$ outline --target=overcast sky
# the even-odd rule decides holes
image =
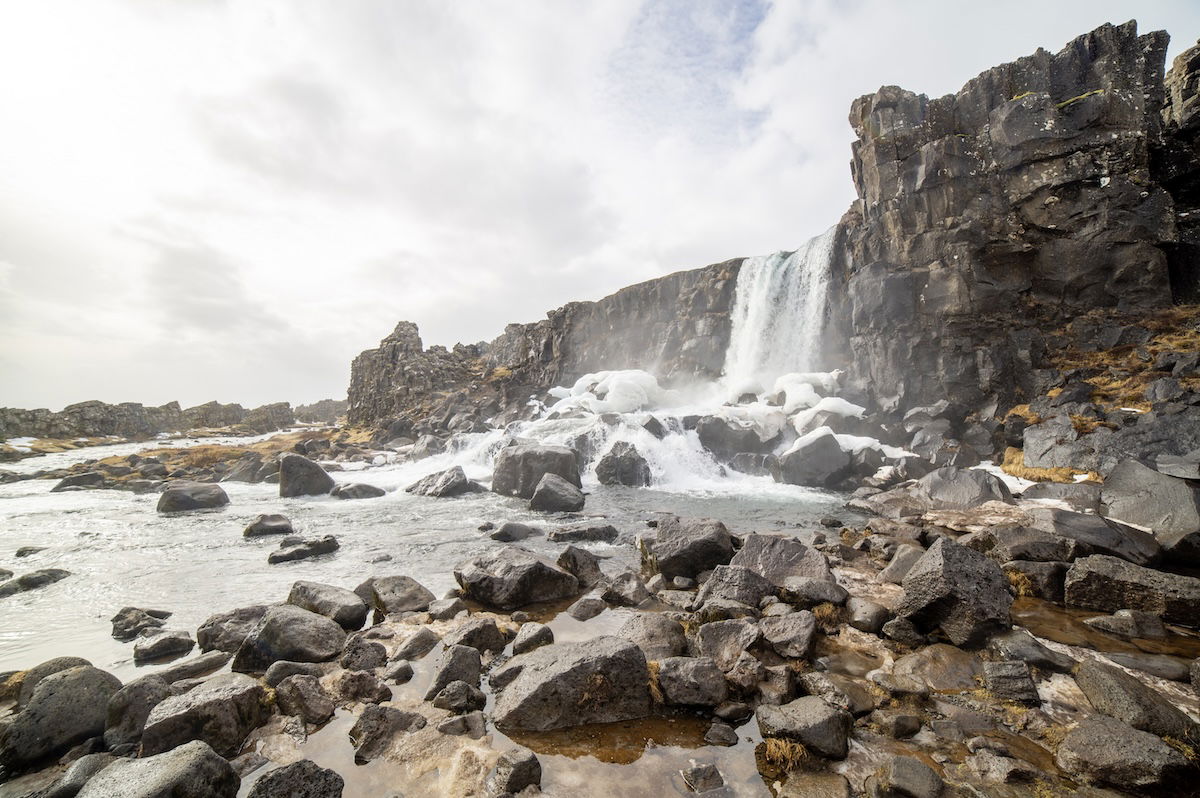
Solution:
[[[850,202],[848,105],[855,97],[891,83],[934,96],[954,91],[981,70],[1044,47],[1053,51],[1096,25],[1138,17],[1142,31],[1165,27],[1173,34],[1172,57],[1200,37],[1198,2],[817,2],[583,1],[219,0],[30,0],[0,5],[0,405],[58,408],[75,401],[298,403],[345,395],[350,360],[406,319],[418,322],[426,345],[492,339],[511,321],[534,321],[569,300],[598,298],[630,283],[728,258],[794,248],[837,221]]]

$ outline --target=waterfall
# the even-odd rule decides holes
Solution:
[[[789,373],[815,371],[819,365],[820,343],[824,326],[831,258],[836,226],[809,241],[795,252],[748,258],[744,261],[738,277],[734,309],[731,315],[731,335],[724,366],[724,383],[734,393],[768,391],[779,376]]]

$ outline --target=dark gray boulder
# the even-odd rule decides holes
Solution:
[[[1009,628],[1012,599],[1007,581],[998,565],[983,555],[952,542],[942,537],[916,563],[903,580],[904,595],[896,610],[898,616],[909,619],[920,629],[928,631],[938,627],[955,645],[980,645],[990,633]]]
[[[387,494],[385,490],[373,485],[362,483],[337,484],[329,494],[335,498],[345,500],[352,500],[378,498]]]
[[[256,537],[281,534],[286,535],[294,534],[294,529],[290,520],[282,514],[260,514],[243,529],[243,537]]]
[[[738,618],[728,620],[711,622],[702,625],[696,634],[695,645],[697,655],[712,658],[721,670],[726,672],[733,668],[742,654],[760,638],[759,626],[752,619]]]
[[[984,686],[990,694],[1002,699],[1016,702],[1036,705],[1040,703],[1040,698],[1032,678],[1028,664],[1019,660],[1014,661],[986,662],[983,665]]]
[[[333,770],[322,768],[310,760],[305,759],[277,768],[266,773],[256,781],[246,798],[342,798],[345,780]]]
[[[306,723],[315,724],[323,724],[333,717],[336,705],[315,676],[296,674],[287,677],[278,683],[275,689],[276,704],[282,713],[299,717]]]
[[[1054,508],[1028,507],[1024,511],[1030,519],[1032,528],[1046,532],[1073,543],[1078,557],[1093,554],[1105,554],[1122,558],[1139,565],[1152,565],[1162,557],[1162,547],[1152,534],[1092,513],[1073,512]]]
[[[142,636],[134,643],[133,654],[135,662],[146,662],[173,657],[183,656],[191,651],[196,645],[189,632],[181,630],[163,630]]]
[[[807,609],[783,615],[763,618],[758,625],[762,638],[782,657],[793,659],[807,658],[811,653],[815,641],[816,627],[815,617]]]
[[[182,482],[171,482],[161,495],[156,508],[159,513],[179,512],[218,508],[229,504],[229,497],[219,485],[212,483]]]
[[[1111,556],[1095,555],[1078,559],[1067,572],[1064,589],[1066,605],[1108,612],[1126,608],[1142,610],[1158,615],[1165,621],[1194,627],[1200,625],[1200,579],[1141,567]]]
[[[590,723],[606,723],[647,717],[650,711],[649,678],[645,657],[635,644],[619,638],[602,636],[582,643],[558,644],[543,647],[515,658],[511,663],[519,665],[520,671],[503,689],[495,701],[494,719],[497,727],[516,730],[541,731],[570,727]]]
[[[365,622],[368,612],[367,606],[357,594],[344,588],[308,581],[298,581],[293,584],[287,599],[288,603],[325,616],[333,620],[346,630],[356,630],[361,628]]]
[[[380,679],[370,672],[359,670],[346,670],[336,674],[333,680],[333,691],[343,703],[350,703],[357,702],[369,704],[380,704],[391,700],[392,694],[391,689]]]
[[[601,591],[601,599],[615,606],[636,607],[648,600],[651,594],[645,584],[637,574],[631,571],[625,571],[612,579]]]
[[[237,651],[242,645],[247,635],[257,626],[268,609],[267,605],[253,605],[210,616],[198,629],[196,639],[202,651],[218,650],[232,653]]]
[[[908,756],[894,756],[867,781],[868,794],[875,798],[938,798],[942,795],[944,783],[941,777],[929,766],[916,758]]]
[[[326,617],[292,605],[285,604],[269,608],[256,627],[248,633],[233,661],[232,670],[240,672],[263,672],[273,663],[281,660],[293,662],[321,662],[334,659],[341,653],[346,641],[346,633],[337,623]]]
[[[762,576],[777,587],[781,587],[790,577],[808,577],[833,582],[833,576],[827,561],[822,553],[796,539],[770,535],[751,534],[746,537],[741,548],[728,564],[744,568]]]
[[[610,543],[616,540],[619,534],[617,528],[609,524],[581,524],[553,530],[548,534],[548,539],[553,542],[605,542]]]
[[[506,522],[488,536],[493,540],[504,542],[517,542],[543,533],[540,528],[525,524],[516,522]]]
[[[1075,680],[1090,702],[1098,711],[1115,718],[1137,729],[1155,734],[1161,737],[1169,736],[1182,740],[1189,739],[1197,728],[1196,724],[1169,700],[1136,678],[1117,668],[1094,660],[1089,660],[1082,663],[1076,671]]]
[[[479,650],[468,646],[450,645],[443,650],[435,667],[433,677],[425,695],[425,700],[430,701],[451,682],[460,681],[474,686],[480,684],[482,669],[482,663]]]
[[[42,678],[37,684],[23,709],[5,720],[0,727],[0,766],[15,770],[28,766],[47,756],[64,752],[72,746],[89,738],[101,735],[105,728],[108,701],[121,687],[120,681],[113,675],[90,666],[78,666],[56,672]]]
[[[620,485],[632,487],[642,487],[650,485],[652,477],[649,465],[633,444],[623,441],[617,441],[596,465],[596,475],[600,483],[606,485]]]
[[[553,601],[575,595],[580,587],[575,576],[527,550],[514,546],[507,546],[480,555],[457,566],[453,573],[466,597],[492,607],[509,610],[537,602]]]
[[[474,490],[474,485],[459,465],[445,470],[427,475],[418,481],[406,487],[405,491],[409,493],[436,498],[446,498],[465,494]]]
[[[109,765],[116,761],[116,757],[108,753],[94,753],[85,755],[74,761],[60,777],[45,791],[36,794],[37,798],[74,798],[89,780]]]
[[[851,455],[843,450],[831,430],[823,427],[807,434],[795,442],[790,449],[771,463],[772,476],[776,482],[811,487],[831,487],[850,475],[852,468]]]
[[[581,588],[590,589],[603,580],[603,574],[599,566],[599,559],[589,551],[569,544],[559,555],[556,561],[557,566],[576,577]]]
[[[77,798],[163,798],[167,796],[186,796],[190,798],[236,798],[241,781],[233,767],[204,742],[196,740],[161,754],[135,759],[121,759],[111,764],[87,782],[79,793]]]
[[[468,611],[467,605],[458,597],[453,597],[434,601],[430,603],[427,611],[431,620],[450,620],[454,618],[459,614]]]
[[[643,560],[652,571],[656,571],[668,578],[678,576],[694,578],[700,573],[729,562],[733,556],[732,538],[724,524],[714,519],[686,518],[667,516],[659,521],[654,537],[639,538]]]
[[[498,653],[504,649],[507,644],[507,638],[497,625],[493,618],[480,618],[472,619],[445,634],[442,642],[447,646],[462,645],[477,649],[481,652],[489,651]]]
[[[487,699],[484,693],[477,687],[462,681],[453,681],[448,684],[433,698],[432,703],[435,708],[448,710],[453,714],[463,714],[482,710],[486,704]]]
[[[502,753],[495,767],[485,780],[489,795],[519,794],[531,787],[536,788],[540,786],[542,774],[541,764],[534,753],[525,749],[512,749]]]
[[[907,573],[925,554],[925,550],[918,545],[904,543],[897,547],[888,565],[879,574],[880,581],[896,584],[900,584]]]
[[[1011,492],[1000,479],[985,471],[974,469],[964,469],[948,466],[933,471],[917,480],[917,493],[929,502],[931,507],[938,509],[961,510],[971,509],[989,501],[1000,501],[1006,503],[1013,503]]]
[[[59,672],[78,667],[89,667],[93,664],[84,658],[66,656],[53,658],[37,665],[19,674],[19,680],[16,685],[16,709],[20,710],[28,705],[39,683],[46,677]]]
[[[170,616],[170,612],[163,614],[156,614],[164,611],[149,611],[134,607],[124,607],[111,618],[113,638],[123,642],[131,641],[140,635],[143,631],[160,628],[165,625],[165,618]]]
[[[577,488],[581,487],[578,459],[574,450],[566,447],[535,444],[521,444],[504,447],[497,456],[494,465],[492,490],[497,493],[527,499],[532,498],[538,485],[546,474],[556,475]]]
[[[530,500],[530,509],[538,511],[551,512],[576,512],[582,509],[585,503],[585,497],[580,488],[557,474],[548,473],[544,475],[538,483]]]
[[[538,622],[528,621],[521,626],[513,642],[513,651],[514,655],[522,654],[542,646],[552,644],[554,640],[553,632],[550,627]]]
[[[755,713],[760,733],[765,737],[779,737],[799,742],[813,752],[830,759],[844,759],[848,752],[849,733],[854,719],[848,711],[832,706],[817,696],[805,696],[780,706],[760,705]]]
[[[721,416],[706,416],[697,420],[694,428],[702,446],[722,462],[728,462],[739,453],[767,453],[772,447],[769,442],[763,441],[753,427]]]
[[[161,753],[193,740],[203,740],[219,754],[230,758],[236,755],[247,735],[265,719],[266,691],[258,681],[241,673],[230,673],[212,677],[184,694],[166,698],[151,709],[142,733],[141,750],[143,756]]]
[[[1137,730],[1122,721],[1101,715],[1093,715],[1085,718],[1069,731],[1056,750],[1056,764],[1062,771],[1083,782],[1152,794],[1172,794],[1164,791],[1179,785],[1179,780],[1190,768],[1189,762],[1175,749],[1153,734]]]
[[[50,585],[71,575],[69,571],[55,568],[47,568],[27,573],[0,583],[0,598],[5,598],[20,593]]]
[[[646,613],[639,612],[630,615],[615,633],[616,636],[634,642],[642,651],[646,660],[651,661],[681,656],[687,653],[687,640],[682,626],[679,622],[660,613]]]
[[[289,453],[279,459],[279,496],[284,498],[327,495],[334,489],[335,483],[332,477],[318,464],[301,455]]]
[[[348,642],[338,663],[347,670],[357,670],[370,671],[384,666],[388,660],[387,650],[382,644],[376,641],[367,639],[360,635],[353,635]]]
[[[411,577],[404,575],[393,575],[381,577],[371,577],[353,590],[369,607],[385,614],[393,614],[425,611],[436,598],[433,593]]]
[[[170,684],[158,675],[150,675],[128,683],[110,697],[106,707],[106,720],[103,737],[106,746],[110,749],[129,744],[136,744],[140,739],[150,711],[159,703],[172,695]]]
[[[714,599],[735,601],[753,607],[758,607],[763,598],[775,592],[775,587],[767,578],[748,568],[736,565],[718,565],[714,569],[697,594],[694,606],[698,608]]]
[[[312,558],[332,553],[340,547],[336,538],[330,534],[321,537],[303,540],[295,538],[285,538],[281,543],[280,548],[268,555],[268,564],[276,564]]]
[[[62,479],[52,488],[50,492],[63,492],[71,489],[100,488],[106,484],[106,478],[104,474],[98,471],[90,471],[77,474],[68,475]]]
[[[1125,460],[1118,464],[1106,478],[1101,493],[1101,513],[1105,516],[1149,529],[1161,545],[1168,559],[1173,562],[1188,565],[1200,564],[1200,490],[1182,479],[1161,473],[1134,460]]]
[[[294,675],[310,676],[318,679],[328,672],[329,665],[321,663],[304,663],[284,661],[279,661],[272,664],[264,673],[263,680],[269,687],[276,687],[287,678]]]
[[[356,747],[354,758],[356,764],[364,764],[382,755],[387,749],[396,735],[418,731],[427,725],[427,719],[419,713],[373,704],[366,706],[349,733],[350,739]]]
[[[667,657],[658,661],[657,682],[665,704],[679,706],[703,706],[714,707],[725,701],[728,691],[724,675],[713,659],[705,657]]]
[[[1047,672],[1071,673],[1076,663],[1071,657],[1055,652],[1045,646],[1024,629],[1014,629],[991,636],[987,644],[987,649],[999,658],[1006,660],[1018,660]]]

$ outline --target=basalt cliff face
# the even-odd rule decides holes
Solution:
[[[575,302],[550,312],[544,320],[528,324],[509,324],[502,335],[490,343],[423,349],[416,325],[404,321],[375,349],[362,352],[352,363],[348,418],[352,424],[396,424],[396,434],[409,434],[413,422],[428,422],[428,431],[467,431],[498,412],[518,412],[532,394],[554,385],[569,384],[584,374],[601,369],[644,369],[673,384],[719,377],[730,335],[730,317],[741,259],[737,259],[636,284],[595,302]]]
[[[851,170],[859,198],[839,222],[832,262],[825,347],[831,367],[847,368],[850,392],[885,412],[898,412],[949,397],[968,410],[1001,411],[1036,395],[1050,346],[1046,332],[1101,308],[1135,315],[1197,298],[1200,255],[1200,104],[1196,94],[1200,47],[1187,51],[1165,75],[1166,32],[1138,34],[1135,22],[1103,26],[1070,42],[1059,54],[1043,51],[982,73],[956,94],[934,99],[890,86],[854,101],[849,118],[856,133]],[[415,327],[403,322],[394,334],[353,361],[349,421],[379,425],[432,417],[429,431],[461,431],[499,413],[516,414],[531,394],[599,369],[643,368],[670,382],[721,375],[740,261],[735,260],[634,285],[598,302],[568,304],[535,324],[511,325],[491,344],[422,351]]]
[[[156,407],[147,407],[137,403],[110,404],[98,401],[88,401],[71,405],[58,412],[42,409],[0,408],[0,440],[18,437],[54,439],[114,436],[135,439],[148,438],[159,433],[240,426],[249,431],[263,433],[285,428],[296,422],[290,404],[285,402],[270,404],[248,410],[238,404],[222,404],[215,401],[185,409],[175,402]]]

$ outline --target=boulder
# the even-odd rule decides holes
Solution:
[[[267,695],[259,681],[240,673],[230,673],[212,677],[186,693],[164,699],[151,710],[142,733],[141,754],[145,756],[161,753],[193,740],[202,740],[223,756],[230,758],[238,753],[247,735],[265,719]]]
[[[631,571],[626,571],[613,578],[601,593],[601,598],[608,603],[616,606],[637,607],[649,599],[651,594],[645,584],[637,574]]]
[[[140,637],[135,643],[133,653],[135,662],[145,662],[172,657],[182,656],[190,652],[196,645],[189,632],[181,630],[169,630],[157,632]]]
[[[71,575],[69,571],[53,568],[47,568],[27,573],[0,583],[0,598],[5,598],[20,593],[46,586],[61,580]]]
[[[425,611],[436,599],[433,593],[411,577],[402,574],[382,577],[372,577],[357,587],[354,592],[371,608],[385,614],[394,614]]]
[[[1076,663],[1071,657],[1052,651],[1041,643],[1025,629],[1015,629],[995,635],[989,639],[987,647],[990,652],[1001,659],[1022,661],[1031,666],[1048,672],[1071,673]]]
[[[807,658],[811,653],[815,638],[816,622],[813,614],[805,609],[798,612],[764,618],[758,624],[762,636],[781,657],[796,659]]]
[[[179,512],[218,508],[229,504],[229,497],[219,485],[212,483],[184,482],[179,481],[170,483],[160,496],[156,510],[161,513]]]
[[[287,599],[287,603],[322,615],[331,619],[347,630],[356,630],[361,628],[365,622],[368,612],[367,606],[358,595],[347,589],[309,581],[298,581],[293,584]]]
[[[379,487],[373,485],[362,483],[348,483],[344,484],[339,484],[332,490],[330,495],[337,499],[350,500],[377,498],[386,495],[386,491]]]
[[[279,661],[272,664],[264,673],[263,680],[269,687],[276,687],[289,677],[295,675],[309,676],[318,679],[325,675],[329,669],[328,664],[318,663],[303,663],[284,661]]]
[[[279,461],[279,496],[284,498],[327,495],[334,489],[335,483],[332,477],[318,464],[301,455],[290,453],[282,456]]]
[[[358,702],[366,704],[380,704],[390,700],[392,696],[391,689],[380,679],[370,672],[359,670],[345,670],[336,674],[333,680],[333,690],[341,702],[346,703]]]
[[[599,565],[599,558],[585,549],[570,545],[559,554],[556,563],[558,567],[575,576],[581,588],[589,589],[597,585],[604,577]]]
[[[531,537],[542,534],[542,530],[536,527],[516,522],[505,522],[499,528],[492,532],[489,536],[492,540],[503,542],[516,542]]]
[[[425,727],[427,723],[426,718],[420,713],[402,710],[377,704],[371,704],[366,706],[349,733],[352,742],[356,747],[354,758],[356,764],[365,764],[383,754],[390,745],[393,738],[399,734],[417,731]]]
[[[246,798],[342,798],[344,786],[344,779],[334,771],[320,767],[310,760],[303,759],[267,772],[256,781]]]
[[[616,636],[634,642],[641,650],[646,660],[651,661],[682,656],[687,652],[687,640],[682,626],[676,621],[660,613],[646,613],[639,612],[630,615],[616,632]]]
[[[1168,559],[1178,564],[1189,565],[1200,564],[1200,491],[1185,480],[1159,472],[1135,460],[1125,460],[1118,464],[1106,478],[1101,493],[1101,513],[1105,516],[1149,529],[1161,545]]]
[[[16,708],[20,710],[27,706],[41,680],[55,673],[77,667],[92,666],[91,661],[77,657],[65,656],[53,658],[17,674],[16,678],[7,684],[1,683],[5,687],[15,688],[16,694]]]
[[[581,489],[564,478],[552,473],[546,473],[538,483],[530,500],[530,509],[535,511],[556,512],[576,512],[582,509],[585,503],[585,497]]]
[[[169,683],[182,680],[191,679],[210,674],[219,669],[229,662],[232,657],[230,653],[218,651],[211,651],[195,657],[178,662],[155,673]]]
[[[1092,715],[1085,718],[1069,731],[1056,750],[1056,764],[1064,772],[1079,780],[1098,785],[1153,794],[1165,795],[1191,767],[1182,754],[1155,735],[1135,729],[1122,721],[1101,715]]]
[[[832,706],[817,696],[805,696],[780,706],[760,705],[756,711],[756,718],[760,732],[764,738],[779,737],[800,742],[811,751],[821,756],[832,759],[844,759],[848,752],[849,733],[853,723],[853,717],[847,711]]]
[[[285,535],[294,534],[294,529],[292,524],[286,516],[279,514],[260,514],[243,529],[243,537],[255,537],[280,534]]]
[[[892,684],[915,684],[924,689],[935,692],[959,692],[978,688],[984,674],[979,656],[947,644],[937,643],[898,658],[894,664],[890,678]]]
[[[73,489],[94,488],[104,487],[106,480],[105,475],[97,470],[67,476],[62,479],[52,488],[50,492],[62,492]]]
[[[470,620],[444,635],[443,642],[446,646],[462,645],[477,649],[481,652],[489,651],[498,653],[504,649],[507,644],[507,638],[497,625],[494,619],[481,617]]]
[[[489,606],[510,610],[532,603],[551,601],[575,595],[579,589],[579,583],[575,576],[527,550],[512,545],[486,552],[457,566],[453,572],[463,592],[463,596]]]
[[[943,791],[944,784],[942,778],[929,766],[916,758],[908,756],[894,756],[868,780],[870,798],[939,798]]]
[[[144,631],[160,628],[165,625],[165,618],[170,617],[171,613],[158,610],[145,610],[134,607],[124,607],[110,619],[112,626],[112,634],[113,638],[126,643],[136,638]]]
[[[1064,589],[1065,601],[1068,606],[1111,612],[1126,608],[1141,610],[1158,615],[1165,621],[1194,627],[1200,625],[1200,579],[1155,570],[1135,565],[1114,557],[1103,555],[1093,555],[1077,560],[1067,572]]]
[[[513,655],[519,655],[554,642],[553,630],[544,624],[530,621],[522,624],[513,642]]]
[[[367,639],[360,635],[353,635],[347,644],[342,655],[339,660],[339,665],[348,670],[355,670],[370,671],[384,666],[388,660],[387,650],[382,644],[376,641]]]
[[[728,671],[735,665],[742,654],[759,639],[760,633],[758,625],[752,620],[743,618],[707,623],[701,626],[696,635],[696,648],[698,655],[713,659],[722,671]]]
[[[1012,599],[1007,581],[998,565],[983,555],[941,537],[916,563],[903,580],[904,595],[896,610],[897,615],[909,619],[919,628],[927,631],[938,627],[955,645],[979,645],[990,633],[1009,628]]]
[[[1159,616],[1138,610],[1121,609],[1111,615],[1085,619],[1084,623],[1107,633],[1127,638],[1158,639],[1166,639],[1169,635]]]
[[[451,620],[461,613],[469,611],[466,604],[458,597],[438,600],[431,602],[427,610],[431,620]]]
[[[1076,682],[1093,706],[1100,712],[1128,724],[1134,728],[1164,737],[1169,736],[1182,740],[1189,739],[1196,729],[1196,724],[1168,699],[1133,676],[1115,667],[1093,660],[1081,663],[1075,674]]]
[[[578,459],[574,451],[568,447],[534,444],[509,445],[501,450],[495,460],[492,484],[492,490],[497,493],[531,500],[537,487],[546,474],[554,474],[576,488],[581,487]]]
[[[748,568],[736,565],[717,565],[699,590],[694,606],[701,607],[710,600],[717,599],[735,601],[753,607],[758,607],[763,598],[776,592],[774,586],[767,578]]]
[[[82,756],[73,762],[48,790],[36,794],[38,798],[74,798],[87,782],[106,767],[116,761],[116,757],[108,753],[93,753]]]
[[[474,490],[474,485],[459,465],[448,469],[428,475],[405,488],[405,492],[436,498],[446,498],[464,494]]]
[[[745,537],[742,547],[730,561],[730,565],[747,569],[762,576],[779,588],[791,577],[808,577],[833,582],[833,576],[827,561],[822,553],[796,539],[770,535],[751,534]]]
[[[795,485],[823,488],[832,487],[849,475],[852,467],[851,455],[842,449],[833,432],[827,427],[821,427],[800,438],[771,464],[772,475],[775,481]]]
[[[489,795],[516,795],[524,793],[526,789],[532,787],[535,793],[539,793],[542,774],[541,764],[533,752],[523,749],[511,749],[502,753],[494,769],[487,775],[486,786]]]
[[[277,684],[275,694],[277,706],[282,713],[299,717],[307,724],[323,724],[333,717],[335,709],[334,701],[323,688],[316,676],[296,674],[285,678]]]
[[[753,427],[728,418],[713,415],[701,418],[696,421],[695,428],[700,444],[722,462],[728,462],[739,453],[765,453],[772,448],[767,442],[763,441]]]
[[[985,662],[983,666],[984,686],[990,694],[1001,699],[1035,705],[1040,704],[1040,698],[1032,678],[1028,664],[1022,661],[1003,661],[999,662]]]
[[[429,701],[436,697],[450,682],[461,681],[473,686],[481,683],[482,663],[479,650],[468,646],[456,645],[449,645],[443,651],[435,667],[433,677],[423,700]]]
[[[150,711],[159,703],[173,694],[169,683],[158,675],[150,675],[128,683],[111,696],[106,707],[106,720],[103,737],[106,746],[110,749],[139,742]]]
[[[668,657],[658,661],[657,682],[665,704],[680,706],[703,706],[714,707],[725,701],[728,693],[724,675],[712,659],[705,657]]]
[[[649,677],[645,657],[636,645],[620,638],[603,636],[581,643],[559,643],[542,647],[512,660],[521,670],[503,689],[495,701],[494,720],[499,728],[528,731],[543,731],[594,723],[606,723],[648,717],[650,710]]]
[[[78,666],[52,673],[39,680],[24,708],[15,715],[5,719],[0,727],[0,766],[14,770],[24,768],[47,756],[64,752],[72,746],[89,738],[101,735],[105,728],[108,701],[121,687],[120,681],[113,675],[90,666]]]
[[[280,548],[268,555],[268,564],[275,564],[311,558],[334,552],[340,547],[336,538],[330,534],[321,537],[304,540],[296,538],[285,538],[281,543]]]
[[[274,662],[282,660],[293,662],[321,662],[334,659],[341,653],[346,641],[346,633],[337,623],[326,617],[292,605],[285,604],[269,608],[256,627],[247,634],[233,661],[232,670],[240,672],[262,672]]]
[[[582,524],[553,530],[548,534],[548,539],[553,542],[602,542],[611,543],[617,539],[619,532],[614,526],[607,524]]]
[[[964,469],[948,466],[934,470],[917,480],[917,493],[928,501],[931,507],[936,509],[967,510],[990,501],[998,501],[1011,504],[1013,499],[1010,491],[1000,479],[989,473],[976,469]]]
[[[218,650],[228,652],[236,652],[242,645],[246,637],[259,623],[269,608],[265,605],[253,605],[210,616],[197,630],[197,641],[202,651]]]
[[[78,794],[78,798],[162,798],[166,796],[186,796],[190,798],[235,798],[241,782],[233,767],[204,742],[196,740],[161,754],[135,759],[121,759],[111,764],[87,782]]]
[[[649,465],[633,444],[623,441],[617,441],[596,465],[596,477],[602,485],[620,485],[632,487],[642,487],[650,485],[652,479]]]
[[[444,687],[434,698],[432,702],[435,708],[444,709],[454,714],[463,714],[482,710],[486,704],[487,699],[484,693],[477,687],[462,681],[453,681]]]
[[[733,555],[732,539],[724,524],[714,519],[682,518],[675,516],[667,516],[659,521],[655,536],[651,539],[639,539],[644,560],[651,570],[659,572],[666,578],[677,576],[692,578],[719,565],[729,563]]]
[[[925,555],[925,550],[918,545],[904,543],[897,547],[888,565],[879,574],[880,581],[895,584],[900,584],[909,571]]]

